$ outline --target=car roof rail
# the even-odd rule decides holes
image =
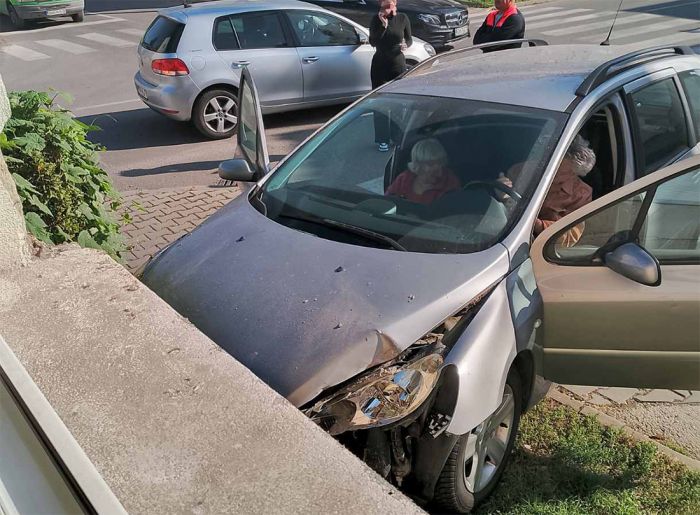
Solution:
[[[548,42],[542,39],[528,38],[523,38],[521,39],[515,39],[479,44],[453,50],[436,55],[420,63],[402,74],[399,78],[402,78],[412,74],[418,70],[425,67],[430,63],[432,63],[442,57],[460,54],[479,49],[498,47],[506,45],[521,43],[528,43],[528,47],[541,46],[549,46]]]
[[[666,57],[670,55],[693,55],[694,51],[688,46],[677,45],[675,46],[658,46],[631,52],[606,62],[595,69],[591,72],[576,90],[576,96],[585,97],[595,88],[610,78],[626,70],[623,65],[628,63],[631,64],[638,59],[646,57],[655,58]],[[618,69],[610,71],[616,67]]]

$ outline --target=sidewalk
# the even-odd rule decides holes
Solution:
[[[156,252],[184,234],[192,230],[214,212],[239,194],[242,190],[234,185],[224,187],[195,187],[155,190],[144,190],[122,193],[123,203],[122,211],[128,211],[134,220],[121,229],[130,251],[124,256],[126,268],[132,272],[144,263]]]

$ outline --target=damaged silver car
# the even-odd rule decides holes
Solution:
[[[239,90],[240,120],[238,144],[244,158],[221,163],[223,177],[255,183],[252,188],[156,256],[143,271],[142,280],[197,327],[381,474],[421,503],[467,513],[493,490],[509,458],[522,413],[540,398],[547,380],[572,384],[696,389],[700,375],[700,158],[691,156],[700,153],[700,59],[684,48],[656,49],[621,55],[620,48],[561,46],[514,49],[483,55],[460,51],[444,54],[358,101],[325,125],[270,171],[259,101],[251,74],[244,70]],[[597,163],[585,178],[593,200],[553,224],[535,239],[532,232],[548,191],[571,143],[579,136],[589,141]]]

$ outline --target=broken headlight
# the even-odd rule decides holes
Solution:
[[[309,417],[332,435],[337,435],[349,430],[365,429],[387,425],[400,420],[415,411],[428,397],[437,383],[444,356],[438,353],[429,353],[411,361],[382,367],[356,380],[332,396],[319,401],[306,412]]]

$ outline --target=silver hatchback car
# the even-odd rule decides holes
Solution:
[[[256,78],[263,114],[351,102],[370,91],[370,65],[374,50],[368,43],[368,30],[349,20],[315,5],[289,0],[252,1],[237,0],[204,3],[188,8],[180,7],[163,10],[148,28],[138,48],[139,69],[134,80],[138,95],[149,107],[175,120],[191,121],[206,136],[214,139],[231,137],[237,124],[237,89],[242,68],[247,68]],[[405,50],[407,64],[414,65],[436,54],[430,45],[414,37],[413,44]]]
[[[624,53],[619,47],[561,45],[481,53],[457,50],[429,61],[350,106],[269,171],[262,119],[252,76],[244,71],[241,84],[239,148],[244,158],[221,165],[229,178],[258,182],[251,189],[155,257],[144,270],[143,281],[226,350],[374,468],[417,499],[453,512],[466,512],[492,492],[509,458],[522,412],[541,396],[542,378],[567,384],[696,389],[700,383],[700,57],[682,46]],[[391,133],[391,152],[373,151],[376,128]],[[545,212],[576,199],[580,190],[588,197],[555,218]],[[533,239],[545,221],[552,224]]]

